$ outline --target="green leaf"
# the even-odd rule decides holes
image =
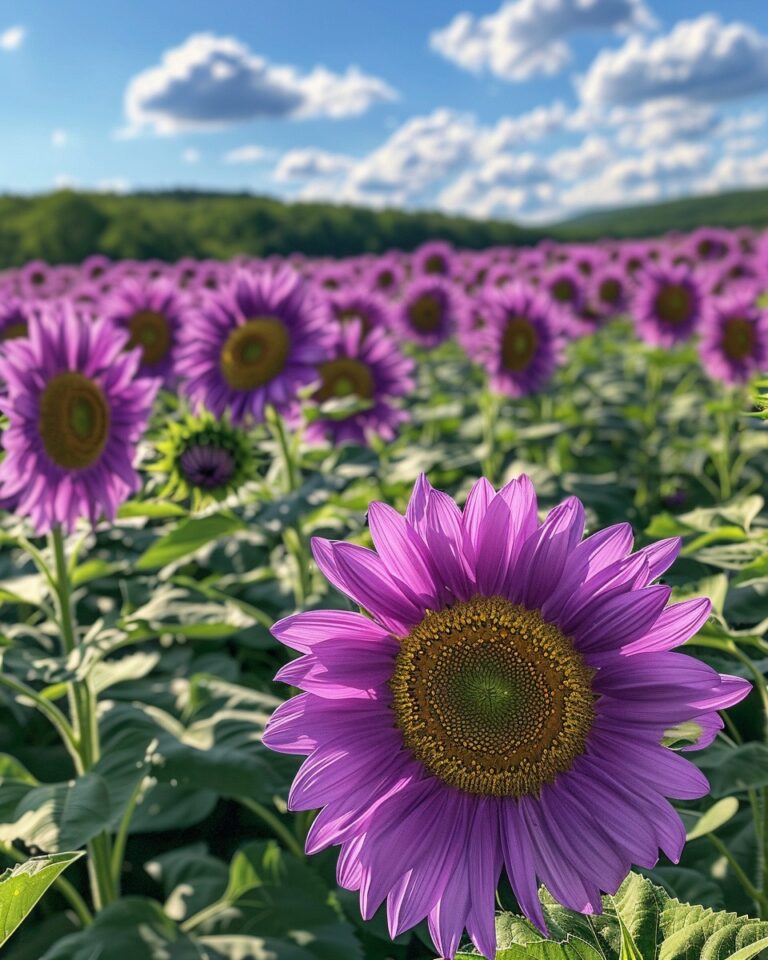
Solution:
[[[236,516],[220,513],[207,516],[190,518],[180,523],[172,531],[155,542],[140,556],[136,563],[136,569],[142,571],[157,569],[190,556],[205,546],[222,537],[231,535],[244,528],[242,521]]]
[[[163,519],[186,516],[187,512],[182,506],[174,502],[165,500],[149,501],[133,501],[126,502],[119,507],[117,514],[118,519],[132,519],[136,518],[147,519]]]
[[[283,851],[274,841],[248,843],[233,856],[226,892],[216,906],[205,911],[211,919],[200,923],[200,932],[209,935],[258,937],[275,943],[275,956],[303,956],[295,951],[300,946],[307,956],[321,960],[362,960],[362,952],[352,928],[342,916],[341,912],[324,883],[313,869]]]
[[[109,906],[97,915],[92,925],[83,931],[66,937],[45,953],[41,960],[100,960],[110,958],[118,960],[203,960],[205,954],[195,942],[180,931],[174,922],[167,917],[158,903],[136,897],[127,897]]]
[[[735,747],[731,747],[718,750],[711,748],[701,759],[700,765],[707,772],[710,782],[712,796],[718,798],[731,794],[738,790],[768,786],[768,745],[756,742],[751,742]]]
[[[734,817],[739,810],[739,801],[734,797],[725,797],[716,803],[702,814],[692,829],[687,832],[687,838],[689,842],[714,832]]]
[[[7,820],[0,824],[0,841],[9,842],[20,839],[26,844],[50,853],[56,853],[81,847],[108,825],[110,817],[110,799],[106,784],[98,774],[92,772],[67,783],[51,784],[25,789]],[[5,781],[0,794],[5,793],[9,781]],[[4,804],[3,814],[9,813]]]
[[[549,928],[559,941],[531,941],[531,928],[521,924],[497,923],[497,929],[512,937],[514,943],[501,943],[495,960],[566,960],[586,958],[604,960],[734,960],[750,960],[768,943],[768,921],[761,921],[671,899],[666,892],[638,874],[630,874],[615,896],[604,898],[602,916],[588,918],[557,905],[544,890],[540,896]]]
[[[67,852],[48,857],[33,858],[4,872],[0,877],[0,946],[6,943],[14,932],[33,909],[49,887],[67,867],[83,854],[77,852]]]

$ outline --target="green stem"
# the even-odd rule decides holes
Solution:
[[[93,917],[85,902],[73,885],[63,877],[59,877],[54,881],[53,885],[68,902],[77,915],[83,927],[91,925],[93,921]],[[24,863],[27,858],[12,845],[2,843],[0,847],[0,853],[15,863]]]
[[[33,702],[40,713],[48,719],[58,732],[73,760],[77,761],[79,757],[78,741],[74,730],[64,714],[52,703],[40,694],[20,681],[5,674],[0,673],[0,685],[4,686],[13,691],[18,697],[22,697]]]
[[[294,589],[297,608],[303,608],[311,591],[311,573],[309,561],[310,554],[308,545],[299,519],[285,529],[284,534],[285,545],[296,566],[296,576]],[[300,466],[291,447],[283,419],[276,410],[269,409],[269,421],[282,456],[286,491],[289,495],[295,493],[300,489],[302,482]]]
[[[113,888],[116,896],[119,896],[122,871],[126,845],[131,821],[143,789],[145,779],[141,777],[132,793],[120,822],[117,833],[115,836],[111,855],[110,870]]]
[[[302,846],[282,821],[269,809],[253,799],[246,797],[238,797],[238,802],[255,814],[266,824],[294,855],[301,859],[305,856]]]
[[[495,485],[497,464],[496,433],[496,423],[499,409],[498,398],[488,386],[480,395],[479,401],[482,424],[482,439],[484,454],[481,465],[483,474],[491,483]]]
[[[204,908],[180,924],[180,928],[184,933],[188,933],[209,920],[213,919],[230,907],[230,903],[225,900],[220,900]]]
[[[718,851],[728,862],[736,878],[749,897],[754,900],[759,910],[761,918],[768,913],[768,897],[753,885],[746,873],[726,845],[714,834],[708,834],[708,838]]]
[[[715,466],[717,470],[721,502],[726,502],[731,499],[733,493],[732,484],[732,474],[731,455],[732,447],[731,436],[734,426],[734,420],[730,413],[722,410],[717,413],[717,419],[720,443],[720,447],[715,458]]]
[[[76,767],[79,775],[87,773],[99,759],[99,735],[96,708],[96,700],[87,678],[68,683],[70,701],[79,747]],[[55,588],[62,642],[64,652],[68,654],[76,649],[78,641],[76,624],[72,607],[71,586],[62,530],[57,525],[52,532],[51,539],[55,563]],[[106,832],[102,832],[87,843],[89,876],[94,907],[99,912],[116,898],[112,881],[110,839]]]

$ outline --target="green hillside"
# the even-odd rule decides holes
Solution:
[[[466,248],[532,243],[545,236],[569,240],[591,240],[606,236],[648,236],[705,225],[768,227],[768,190],[754,190],[593,213],[547,228],[535,229],[497,221],[481,221],[429,212],[382,211],[320,203],[287,203],[271,198],[251,195],[181,191],[133,194],[124,196],[64,191],[33,197],[0,196],[0,266],[14,266],[39,257],[51,263],[76,262],[97,251],[114,258],[157,258],[173,261],[185,256],[201,258],[228,258],[237,254],[264,255],[300,251],[310,255],[344,256],[367,252],[378,253],[395,248],[409,250],[430,239],[441,238]]]
[[[625,237],[658,235],[671,230],[687,231],[704,225],[730,227],[748,226],[758,228],[768,226],[768,189],[730,192],[711,196],[692,197],[661,203],[600,211],[582,215],[557,226],[552,233],[568,239],[594,239],[603,236]]]

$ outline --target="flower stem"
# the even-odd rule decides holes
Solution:
[[[78,774],[85,775],[99,759],[100,749],[95,697],[88,678],[70,681],[68,685],[70,706],[78,745],[76,767]],[[67,654],[73,653],[78,644],[77,628],[72,605],[70,572],[67,562],[62,530],[58,525],[51,533],[51,542],[55,565],[55,590],[63,650]],[[93,904],[97,911],[101,910],[116,898],[112,881],[110,839],[106,832],[102,832],[87,843],[88,857],[88,867]]]
[[[296,567],[296,575],[294,587],[297,608],[303,608],[311,591],[311,574],[309,562],[310,553],[300,520],[298,519],[284,529],[284,540],[286,548],[293,559]],[[285,484],[285,491],[288,495],[296,493],[302,486],[301,469],[293,450],[285,426],[284,420],[276,410],[269,408],[268,413],[268,420],[280,451],[282,459]]]
[[[483,440],[483,450],[482,469],[483,475],[495,486],[495,477],[497,466],[496,433],[496,424],[499,406],[497,397],[488,386],[480,395],[480,410],[482,422]]]
[[[286,846],[290,852],[300,859],[304,858],[305,854],[303,848],[296,838],[281,820],[271,810],[249,797],[238,797],[238,802],[244,806],[260,818]]]

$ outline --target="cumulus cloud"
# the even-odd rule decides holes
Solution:
[[[308,180],[320,177],[324,178],[335,177],[351,170],[355,164],[354,158],[346,155],[331,153],[323,150],[312,148],[291,150],[282,156],[274,172],[274,179],[279,182],[292,182]]]
[[[244,145],[233,149],[224,154],[223,159],[224,163],[232,165],[246,165],[258,163],[266,158],[270,154],[266,149],[258,145]]]
[[[179,46],[165,51],[159,64],[142,71],[130,80],[125,93],[125,113],[128,123],[126,136],[147,128],[161,134],[173,134],[185,130],[218,128],[263,117],[324,117],[339,118],[361,114],[375,104],[396,99],[397,94],[385,81],[366,74],[353,65],[340,75],[318,65],[306,74],[291,66],[277,65],[251,52],[247,46],[234,37],[220,37],[210,33],[199,33],[191,36]]]
[[[768,38],[749,25],[741,22],[725,24],[715,14],[707,14],[693,20],[681,21],[667,34],[651,39],[636,35],[630,36],[619,49],[601,51],[578,84],[583,103],[596,107],[637,104],[649,100],[673,97],[702,102],[724,101],[758,93],[768,88]]]
[[[23,26],[17,25],[6,29],[0,33],[0,50],[9,51],[17,50],[22,44],[26,37],[26,30]]]
[[[460,67],[475,73],[488,72],[508,81],[522,81],[536,75],[550,75],[560,72],[570,60],[571,52],[567,42],[571,34],[582,31],[622,30],[650,26],[654,20],[642,0],[514,0],[490,15],[479,17],[467,12],[458,14],[444,27],[430,34],[430,46],[437,52]]]

